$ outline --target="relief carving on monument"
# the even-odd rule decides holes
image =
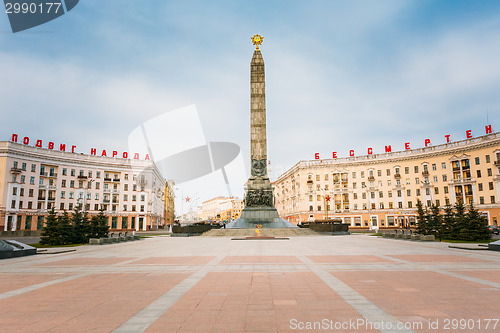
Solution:
[[[266,166],[266,159],[258,160],[256,160],[252,159],[251,166],[251,172],[252,176],[263,177],[265,177],[267,173]]]
[[[272,190],[265,190],[259,189],[257,190],[248,190],[246,194],[245,201],[245,205],[250,207],[259,206],[267,206],[274,207],[273,202],[273,197]]]

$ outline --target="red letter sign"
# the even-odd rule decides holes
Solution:
[[[412,149],[410,147],[410,143],[408,142],[406,143],[405,144],[405,149],[407,150]]]
[[[471,130],[467,130],[466,133],[466,137],[469,138],[467,139],[472,138]]]
[[[425,147],[426,147],[431,143],[430,139],[425,139]]]
[[[333,152],[332,154],[332,158],[337,158],[337,152]]]
[[[491,134],[492,132],[492,127],[491,125],[487,125],[486,127],[485,125],[486,134]]]
[[[451,142],[450,141],[450,135],[445,135],[446,140],[447,138],[447,143]]]
[[[319,159],[319,153],[315,153],[314,157],[315,155],[315,159]]]

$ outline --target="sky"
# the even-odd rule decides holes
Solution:
[[[485,125],[491,124],[494,132],[500,131],[500,1],[427,1],[423,0],[335,1],[279,1],[101,0],[81,2],[70,12],[46,24],[13,34],[6,14],[0,15],[0,140],[10,140],[12,134],[77,146],[78,151],[88,154],[91,148],[127,151],[129,134],[139,126],[168,112],[194,106],[198,115],[197,126],[175,125],[185,131],[179,140],[189,143],[190,131],[201,126],[206,142],[229,142],[238,145],[241,151],[229,171],[231,189],[221,183],[220,171],[178,186],[178,198],[189,196],[194,200],[176,205],[190,207],[216,196],[241,195],[249,170],[250,113],[249,70],[254,47],[250,38],[257,33],[265,37],[261,49],[266,68],[267,138],[271,181],[300,161],[314,159],[314,153],[329,159],[335,150],[339,158],[347,157],[352,148],[356,156],[365,155],[370,147],[374,154],[383,153],[387,144],[395,151],[404,150],[404,142],[411,142],[411,148],[422,148],[426,138],[434,145],[445,143],[448,134],[453,142],[465,139],[467,129],[476,137],[485,134]],[[166,134],[165,147],[179,144]],[[199,140],[200,133],[191,133]]]

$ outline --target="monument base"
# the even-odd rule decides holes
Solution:
[[[255,228],[260,225],[264,228],[296,228],[298,227],[284,219],[280,218],[276,208],[267,206],[256,206],[254,207],[245,207],[240,218],[231,222],[227,226],[227,228],[238,229],[251,229]]]

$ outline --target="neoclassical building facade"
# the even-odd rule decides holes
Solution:
[[[57,213],[70,212],[79,204],[89,215],[98,214],[102,207],[108,217],[111,230],[145,230],[161,228],[165,223],[165,208],[164,201],[165,181],[154,163],[150,161],[87,155],[41,148],[8,141],[0,141],[0,231],[31,230],[41,230],[52,207]]]
[[[419,199],[426,208],[433,204],[443,207],[448,204],[454,205],[459,199],[466,204],[472,203],[483,214],[487,217],[490,224],[498,225],[500,218],[500,133],[492,133],[487,135],[466,140],[404,151],[345,158],[312,160],[299,162],[279,177],[274,184],[275,203],[281,217],[295,223],[328,218],[340,218],[352,228],[371,229],[405,227],[414,227],[416,223],[416,204]]]

